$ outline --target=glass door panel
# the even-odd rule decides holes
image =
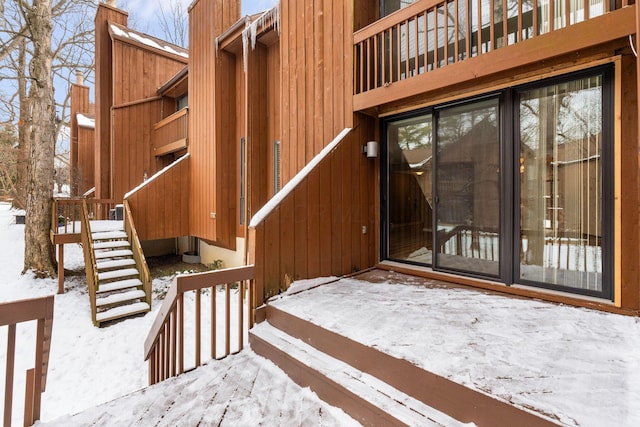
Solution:
[[[392,122],[387,127],[388,161],[388,188],[387,201],[388,217],[387,254],[389,258],[423,264],[432,264],[432,207],[433,203],[432,192],[432,118],[430,114],[409,119]]]
[[[603,76],[595,76],[524,92],[519,95],[520,141],[519,169],[520,181],[520,249],[519,278],[526,281],[598,292],[603,292],[602,274],[603,270],[602,248],[603,188],[602,166],[603,136]]]
[[[499,276],[500,162],[498,99],[493,99],[441,110],[437,119],[436,189],[437,247],[436,267],[495,276]]]

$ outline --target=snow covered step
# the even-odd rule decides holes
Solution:
[[[100,284],[98,290],[96,291],[98,294],[102,293],[119,291],[122,290],[142,286],[142,282],[138,279],[128,279],[126,280],[117,281],[103,284]]]
[[[146,312],[150,310],[149,304],[145,302],[139,302],[133,304],[120,306],[107,310],[100,312],[96,314],[96,321],[99,323],[117,319],[137,314]]]
[[[101,307],[120,303],[128,301],[132,301],[138,299],[142,299],[146,297],[145,291],[139,290],[131,290],[133,291],[124,292],[110,295],[106,297],[96,299],[96,306]]]
[[[114,258],[121,257],[133,256],[133,252],[132,251],[127,249],[126,250],[122,249],[124,250],[115,250],[99,251],[95,252],[95,258],[98,259]]]
[[[128,239],[128,235],[123,231],[115,230],[117,231],[98,232],[92,233],[92,238],[94,241],[99,240],[105,240],[124,239]]]
[[[126,269],[114,270],[101,273],[98,274],[98,279],[99,281],[115,279],[133,276],[139,276],[139,273],[137,269],[128,268]]]
[[[280,367],[286,371],[296,371],[301,367],[310,381],[304,379],[300,382],[299,374],[289,372],[294,380],[303,386],[309,385],[322,398],[327,399],[323,392],[327,385],[333,389],[329,394],[329,398],[336,395],[349,396],[353,403],[345,405],[344,410],[364,423],[415,426],[447,426],[451,427],[469,425],[460,422],[412,397],[376,378],[324,353],[272,326],[266,321],[251,329],[252,340],[251,345],[258,354],[262,354],[264,350],[263,346],[270,346],[274,350],[294,359],[298,366],[292,368],[291,360]],[[323,376],[329,381],[319,384],[314,383]],[[272,360],[279,365],[277,360]]]
[[[97,262],[97,266],[98,270],[102,270],[118,268],[126,267],[135,266],[135,260],[131,258],[126,259],[121,259],[109,261],[105,261]]]
[[[106,241],[94,242],[93,246],[95,250],[111,249],[120,248],[125,248],[130,247],[130,243],[126,240],[113,240],[111,241]]]

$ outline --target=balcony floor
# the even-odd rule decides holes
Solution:
[[[373,270],[355,278],[343,279],[271,302],[277,308],[395,357],[407,360],[424,369],[517,406],[545,414],[566,425],[599,426],[606,425],[629,426],[640,425],[640,329],[640,320],[636,318],[512,297],[450,285],[437,281],[377,270]],[[299,281],[290,291],[316,283]]]

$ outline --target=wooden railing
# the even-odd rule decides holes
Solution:
[[[4,427],[11,426],[12,417],[16,339],[16,326],[20,323],[37,320],[34,367],[26,371],[26,385],[24,411],[24,425],[29,426],[40,419],[41,395],[46,389],[50,343],[53,323],[54,301],[54,296],[4,303],[0,303],[0,326],[8,326],[8,332],[4,396]]]
[[[88,218],[92,220],[105,220],[109,219],[109,213],[115,208],[116,200],[104,199],[70,198],[53,198],[51,229],[52,234],[78,234],[81,232],[80,225],[82,213],[82,206],[86,203]]]
[[[474,226],[457,226],[449,231],[438,233],[440,253],[461,256],[469,258],[481,259],[495,261],[499,260],[499,236],[498,231]]]
[[[595,1],[545,0],[517,1],[483,0],[420,0],[354,33],[354,93],[359,94],[438,69],[507,46],[593,18],[634,3],[629,0],[616,1],[604,0]]]
[[[123,212],[124,216],[124,227],[127,234],[133,255],[134,260],[138,269],[143,286],[144,291],[146,295],[146,301],[151,305],[152,278],[139,240],[131,212],[127,199],[126,201],[125,199]]]
[[[151,141],[155,156],[160,156],[180,150],[187,147],[188,137],[188,108],[184,108],[169,116],[157,123],[153,125],[151,137]]]
[[[98,272],[93,245],[93,240],[91,236],[91,226],[88,206],[85,200],[83,201],[82,206],[81,224],[82,228],[81,238],[84,255],[86,276],[90,301],[92,320],[95,325],[96,323],[96,316],[97,312],[96,301],[96,292],[98,284]]]
[[[212,359],[217,359],[242,350],[245,338],[245,331],[253,327],[255,307],[254,266],[245,266],[236,268],[179,276],[175,279],[166,295],[162,306],[145,342],[144,352],[145,360],[149,360],[149,383],[153,384],[185,372],[185,329],[193,327],[193,356],[194,366],[187,369],[201,366],[203,307],[202,296],[204,292],[208,293],[210,301],[209,320],[209,332],[205,338],[210,341],[210,350],[209,354]],[[236,344],[232,350],[232,336],[231,293],[232,287],[237,289],[237,303],[235,319],[237,323]],[[218,304],[224,305],[224,336],[220,337],[224,341],[222,351],[218,351]],[[185,321],[185,302],[187,293],[194,293],[194,313],[193,324]],[[217,296],[219,286],[224,290],[224,300],[218,301]],[[249,293],[245,300],[245,292]]]

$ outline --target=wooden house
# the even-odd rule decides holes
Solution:
[[[126,13],[101,3],[96,16],[96,130],[94,168],[96,198],[127,199],[141,240],[178,239],[180,251],[197,250],[204,264],[222,258],[226,265],[254,264],[259,301],[264,301],[298,279],[349,274],[375,266],[493,290],[636,315],[640,309],[638,202],[638,137],[636,35],[637,9],[633,1],[612,1],[366,0],[344,1],[281,0],[275,8],[254,16],[240,17],[240,0],[195,0],[189,8],[189,52],[127,28]]]

